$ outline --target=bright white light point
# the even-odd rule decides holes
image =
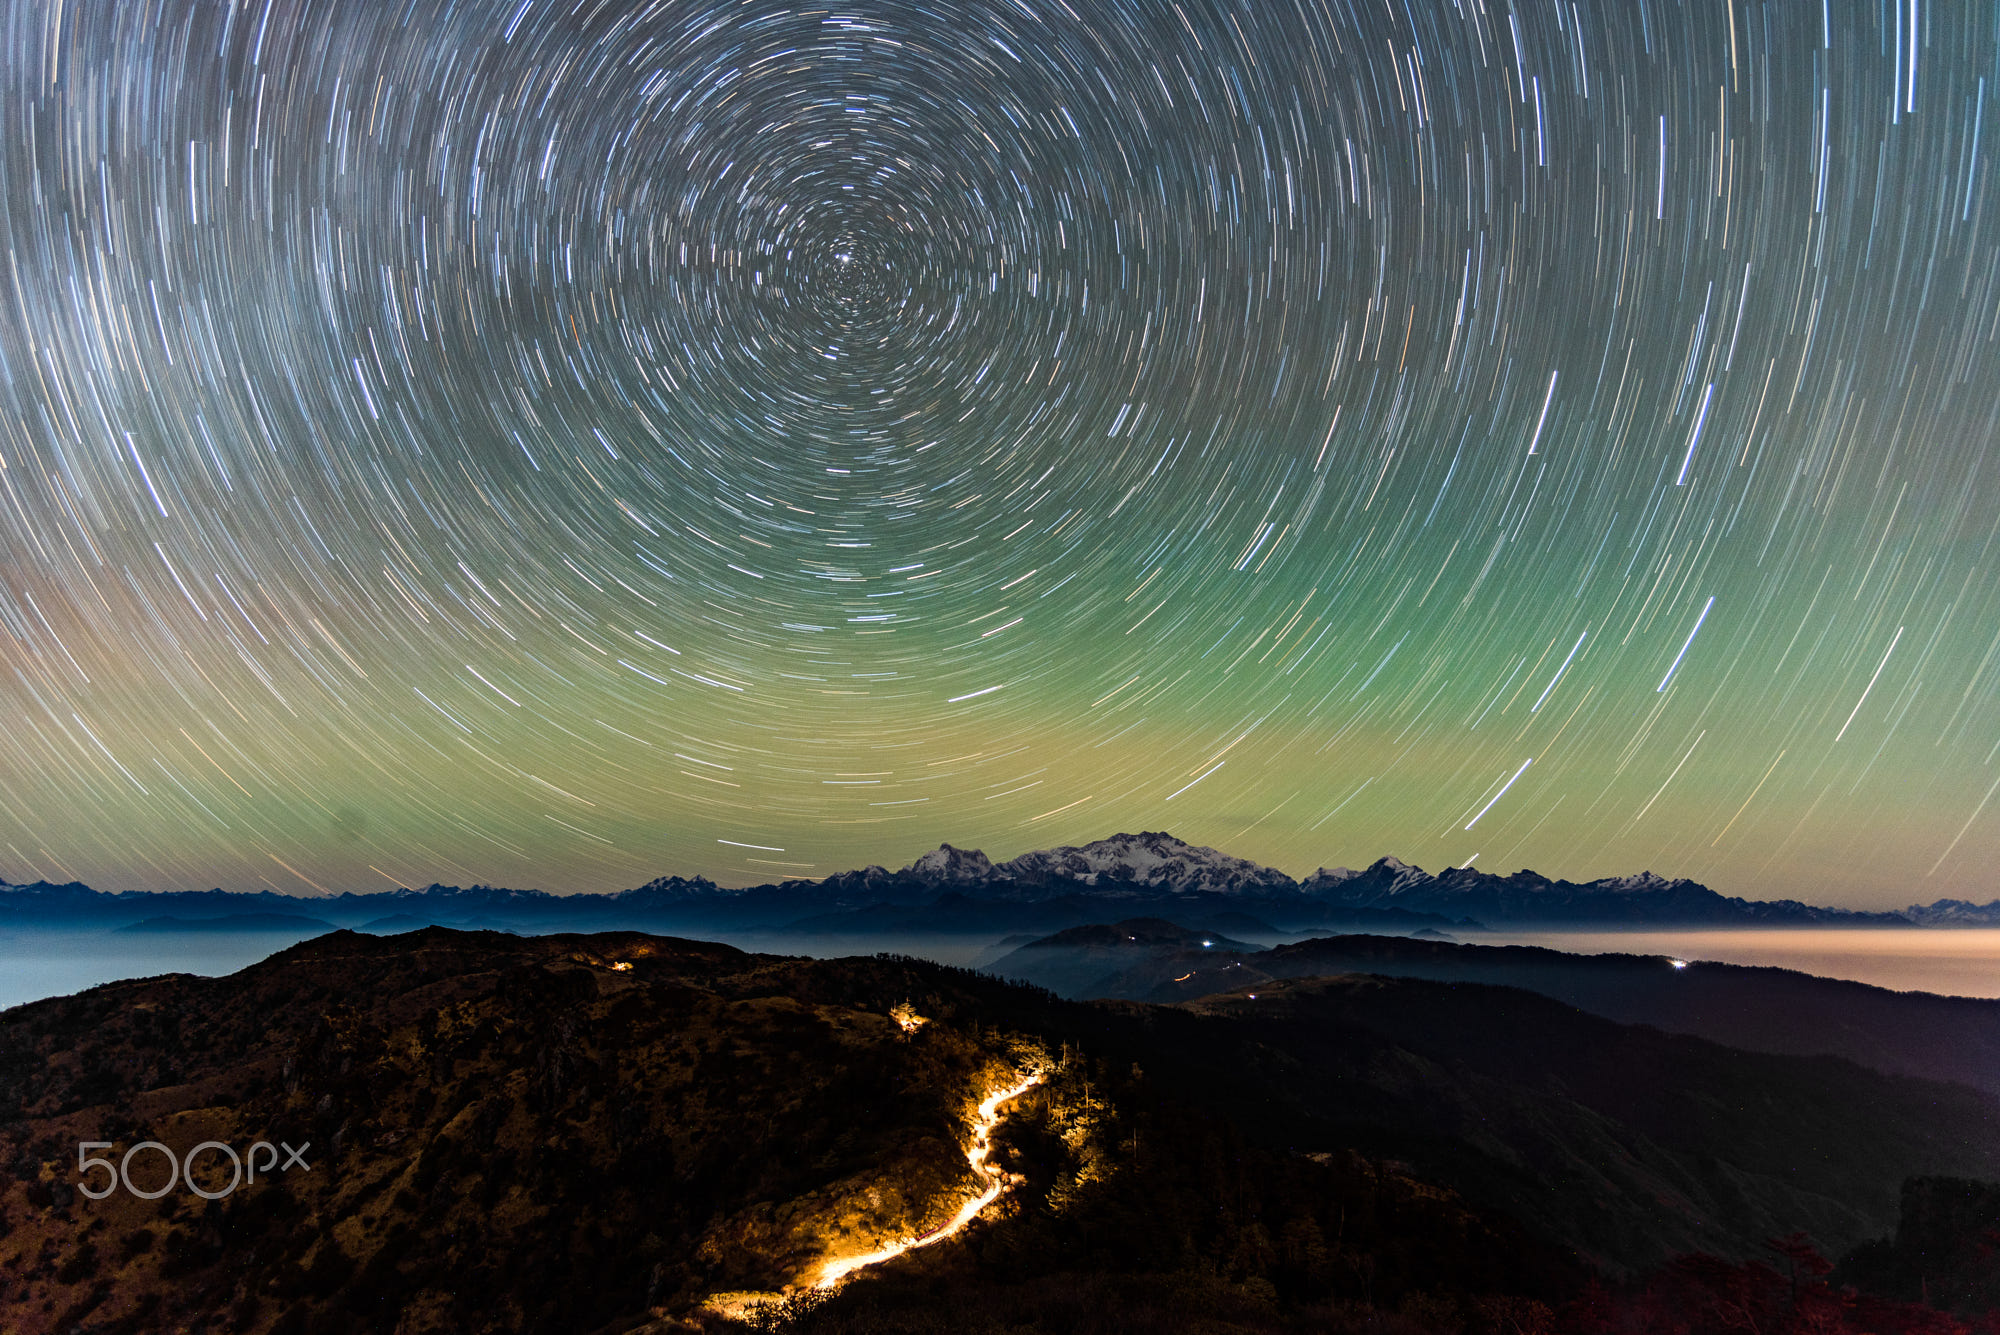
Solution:
[[[1225,762],[1218,762],[1216,765],[1189,783],[1168,796],[1165,800],[1172,800],[1201,782],[1224,766]]]
[[[1656,689],[1656,693],[1662,692],[1670,681],[1716,599],[1710,596],[1687,639],[1660,684]]]
[[[1532,762],[1532,757],[1522,763],[1522,765],[1499,791],[1464,828],[1469,831],[1505,793],[1529,766]]]
[[[1680,959],[1670,959],[1670,963],[1675,970],[1684,970],[1688,965],[1688,961]]]
[[[1691,434],[1685,457],[1676,480],[1676,487],[1684,485],[1688,469],[1694,456],[1709,409],[1710,400],[1714,386],[1712,382],[1706,386],[1698,415]]]
[[[1586,630],[1579,637],[1569,654],[1531,710],[1531,714],[1537,712],[1561,679],[1587,636]]]
[[[1858,713],[1881,674],[1900,639],[1905,627],[1899,626],[1888,648],[1868,684],[1835,739],[1836,743],[1840,741]]]
[[[1552,371],[1542,407],[1527,453],[1532,456],[1537,454],[1537,447],[1552,402],[1553,394],[1557,381],[1558,371]]]

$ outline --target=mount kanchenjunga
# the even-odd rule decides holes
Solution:
[[[1282,872],[1205,847],[1192,846],[1162,831],[1117,835],[1082,846],[1033,851],[995,865],[979,850],[962,850],[945,843],[895,874],[941,890],[947,888],[976,897],[1035,899],[1092,889],[1094,898],[1208,895],[1297,898],[1299,884]]]
[[[780,889],[810,886],[821,902],[929,900],[943,894],[984,901],[1033,902],[1081,894],[1092,900],[1180,898],[1207,896],[1301,900],[1298,883],[1282,872],[1205,847],[1192,846],[1166,833],[1121,834],[1085,845],[1033,851],[996,864],[983,852],[944,844],[894,872],[877,865],[835,875],[818,882],[786,882]]]

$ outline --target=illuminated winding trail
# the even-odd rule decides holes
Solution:
[[[991,1136],[1001,1117],[1001,1107],[1045,1080],[1043,1072],[1029,1074],[1017,1084],[990,1093],[979,1105],[972,1143],[966,1154],[974,1174],[986,1182],[985,1190],[963,1205],[950,1221],[915,1238],[903,1239],[870,1253],[830,1259],[823,1264],[813,1287],[830,1289],[855,1272],[915,1249],[942,1242],[959,1232],[1003,1194],[1009,1186],[1002,1171],[989,1163]]]

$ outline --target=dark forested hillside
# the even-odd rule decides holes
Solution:
[[[1890,1233],[1905,1177],[2000,1178],[1994,1103],[1970,1090],[1885,1077],[1837,1061],[1760,1057],[1606,1022],[1523,992],[1374,978],[1321,980],[1176,1006],[1073,1002],[969,972],[891,956],[811,962],[632,933],[530,938],[432,929],[394,938],[326,935],[225,979],[170,977],[113,985],[0,1013],[0,1326],[10,1331],[619,1331],[637,1328],[934,1329],[938,1312],[978,1309],[960,1329],[1327,1329],[1366,1315],[1470,1332],[1553,1329],[1591,1285],[1698,1248],[1747,1264],[1767,1238],[1797,1232],[1826,1253]],[[833,1293],[810,1287],[826,1261],[943,1229],[980,1188],[966,1154],[980,1098],[1031,1075],[1038,1079],[998,1116],[991,1155],[1005,1193],[963,1233],[873,1269]],[[167,1179],[161,1150],[128,1161],[129,1188],[90,1200],[77,1146],[116,1160],[145,1140],[184,1155],[202,1142],[300,1146],[304,1162],[228,1191],[228,1163],[213,1149],[187,1182],[144,1200]]]

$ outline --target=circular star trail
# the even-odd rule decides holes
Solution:
[[[1964,7],[1536,4],[862,3],[53,3],[6,0],[0,146],[7,262],[0,284],[0,874],[130,888],[356,889],[442,880],[607,890],[675,871],[742,883],[906,860],[943,839],[1001,854],[1158,827],[1293,871],[1381,856],[1581,877],[1657,868],[1737,893],[1873,906],[1977,892],[2000,845],[1999,195],[1994,186],[1995,32]]]

